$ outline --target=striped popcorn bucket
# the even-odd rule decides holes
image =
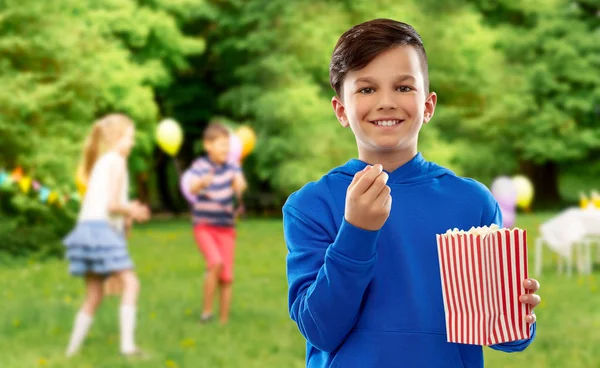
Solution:
[[[526,293],[522,283],[528,276],[526,231],[519,229],[500,229],[496,227],[485,231],[451,232],[437,236],[437,242],[444,304],[447,338],[448,342],[489,346],[495,344],[530,338],[529,326],[524,317],[532,311],[530,305],[519,302],[519,296]]]

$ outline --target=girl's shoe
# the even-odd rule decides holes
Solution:
[[[136,349],[130,352],[122,352],[121,354],[128,359],[144,360],[150,358],[150,355],[144,351],[138,348],[136,348]]]
[[[212,313],[207,315],[202,315],[200,319],[200,323],[204,324],[212,322],[213,318],[214,320],[214,316]]]

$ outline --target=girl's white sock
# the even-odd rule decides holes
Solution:
[[[84,311],[79,311],[75,319],[74,326],[66,353],[67,356],[69,357],[73,355],[78,351],[82,344],[86,336],[93,321],[93,317],[88,315]]]
[[[134,341],[136,310],[136,306],[122,304],[120,307],[120,336],[121,352],[125,354],[134,352],[136,348]]]

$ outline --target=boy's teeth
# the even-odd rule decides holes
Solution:
[[[397,120],[389,120],[385,121],[377,121],[374,123],[380,126],[390,126],[398,124],[400,122]]]

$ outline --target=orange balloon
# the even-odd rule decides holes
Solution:
[[[250,154],[254,149],[257,140],[255,132],[248,126],[242,126],[236,130],[236,134],[242,143],[242,153],[241,157],[244,158]]]

